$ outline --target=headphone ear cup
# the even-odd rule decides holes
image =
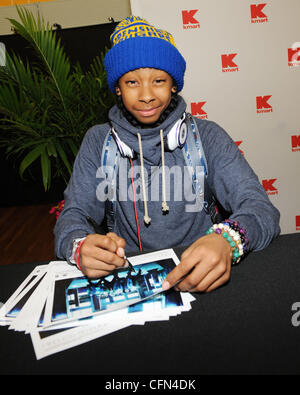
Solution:
[[[176,123],[170,131],[167,136],[167,148],[171,151],[175,150],[177,147],[182,148],[184,145],[186,141],[187,135],[187,125],[184,119],[183,120],[181,119]]]
[[[132,149],[126,144],[121,140],[116,132],[112,126],[111,131],[111,132],[113,135],[117,145],[120,153],[122,157],[127,157],[132,158],[134,157],[134,153]]]
[[[170,151],[168,139],[168,137],[169,133],[168,135],[163,137],[164,146],[164,150],[166,151]]]
[[[178,136],[178,145],[181,149],[183,147],[186,141],[187,137],[187,125],[185,121],[183,121],[180,127]]]
[[[117,142],[122,157],[126,157],[133,158],[133,150],[126,144],[122,141],[120,139],[120,143],[118,144]]]

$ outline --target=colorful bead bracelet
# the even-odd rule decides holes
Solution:
[[[226,219],[223,223],[227,225],[240,234],[243,245],[244,252],[246,252],[249,242],[248,238],[244,229],[240,227],[239,223],[237,221],[229,220],[231,219]]]
[[[214,233],[222,235],[230,245],[232,249],[232,264],[238,263],[241,259],[245,252],[248,241],[245,231],[239,227],[238,223],[230,220],[225,220],[223,223],[215,224],[205,233],[208,234]]]

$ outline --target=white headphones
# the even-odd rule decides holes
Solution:
[[[165,148],[171,151],[175,150],[177,147],[182,148],[184,145],[186,141],[187,135],[187,126],[185,120],[186,115],[183,113],[182,117],[175,123],[171,129],[166,137],[167,137],[165,143]]]
[[[164,140],[165,144],[165,149],[172,151],[176,149],[177,147],[182,148],[186,142],[187,136],[187,125],[185,121],[186,115],[187,114],[183,113],[182,117],[175,123]],[[120,153],[122,157],[126,157],[133,158],[134,156],[134,151],[126,144],[120,139],[117,133],[111,124],[111,132],[115,140],[118,147]]]
[[[120,139],[117,133],[114,129],[112,125],[111,126],[111,132],[115,140],[118,147],[120,153],[122,157],[128,157],[132,159],[134,157],[134,153],[132,149]]]

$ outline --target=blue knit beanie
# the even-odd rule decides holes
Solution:
[[[172,35],[166,31],[158,29],[151,25],[145,20],[139,17],[130,16],[119,23],[116,27],[110,38],[112,43],[112,47],[106,54],[104,61],[109,87],[112,92],[115,92],[115,88],[118,81],[121,76],[130,71],[140,68],[154,68],[162,70],[166,72],[175,80],[178,92],[182,90],[184,83],[184,74],[186,67],[186,62],[176,47]]]

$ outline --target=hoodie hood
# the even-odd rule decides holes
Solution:
[[[164,139],[175,123],[182,115],[186,109],[186,104],[183,98],[179,95],[178,100],[178,104],[175,110],[171,112],[169,116],[159,125],[153,128],[139,128],[132,125],[126,118],[117,106],[116,104],[109,112],[109,118],[118,135],[123,142],[133,149],[136,153],[140,154],[138,138],[138,133],[140,133],[142,141],[143,153],[144,161],[151,166],[158,166],[161,160],[161,146],[160,131],[163,130]]]

